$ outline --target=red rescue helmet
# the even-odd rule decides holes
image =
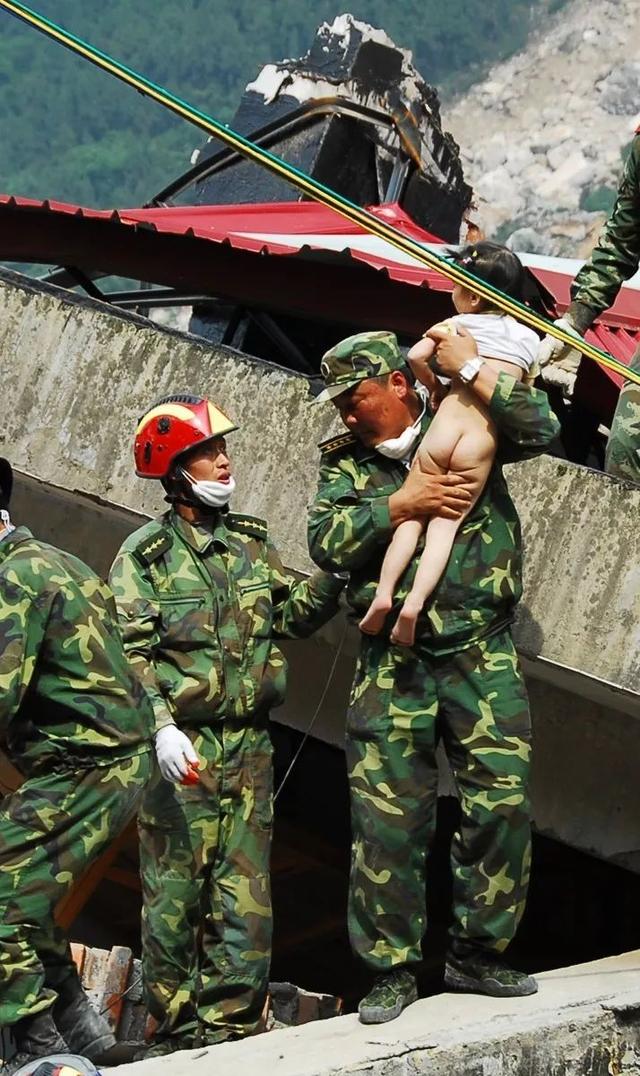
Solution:
[[[214,438],[221,437],[238,428],[216,405],[206,398],[187,394],[178,394],[165,397],[159,401],[141,418],[135,434],[134,455],[137,475],[146,478],[162,479],[168,476],[178,456],[201,443]]]

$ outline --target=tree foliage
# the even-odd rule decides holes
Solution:
[[[47,197],[99,206],[139,204],[187,167],[192,149],[203,141],[201,133],[0,10],[0,129],[3,147],[0,190],[30,197]],[[306,53],[319,23],[340,13],[334,0],[185,0],[107,0],[34,0],[41,13],[224,122],[232,117],[243,89],[265,63]],[[399,45],[412,49],[416,65],[425,78],[450,95],[458,88],[465,88],[492,62],[523,46],[535,14],[542,14],[550,0],[455,0],[447,5],[438,0],[352,0],[348,8],[354,15],[385,29]]]

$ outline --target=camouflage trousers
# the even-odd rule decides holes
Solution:
[[[143,897],[143,974],[147,1006],[158,1024],[156,1040],[173,1036],[212,1043],[253,1033],[259,1023],[267,992],[271,950],[272,923],[269,867],[273,810],[272,797],[272,748],[267,730],[224,721],[215,727],[186,731],[207,768],[200,770],[200,784],[190,786],[174,785],[159,778],[147,789],[139,819]]]
[[[612,423],[610,435],[607,446],[605,460],[605,471],[616,477],[630,480],[640,485],[640,385],[628,382],[622,388]],[[631,360],[631,368],[640,373],[640,347]]]
[[[21,1018],[49,1008],[57,998],[56,985],[76,973],[67,939],[54,923],[54,909],[73,884],[120,833],[133,817],[150,771],[150,752],[145,752],[108,766],[70,772],[45,773],[28,778],[18,790],[5,798],[0,805],[0,983],[0,1027],[12,1025]]]
[[[526,693],[511,635],[508,630],[452,655],[435,657],[391,646],[381,636],[364,639],[354,682],[347,723],[347,757],[350,779],[353,845],[349,901],[349,931],[353,949],[374,972],[420,961],[425,926],[425,858],[435,832],[437,793],[436,745],[442,737],[461,801],[462,818],[451,848],[453,879],[453,920],[450,939],[501,952],[511,940],[524,909],[530,864],[530,821],[527,785],[530,753],[530,718]]]

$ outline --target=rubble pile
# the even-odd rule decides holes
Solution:
[[[527,49],[492,69],[486,78],[443,111],[443,123],[459,144],[466,178],[473,185],[477,210],[473,215],[486,233],[520,250],[571,257],[588,254],[608,210],[619,177],[624,152],[640,120],[640,62],[633,44],[640,41],[640,7],[635,0],[603,0],[595,5],[585,0],[571,0],[558,4],[554,13],[532,34]]]

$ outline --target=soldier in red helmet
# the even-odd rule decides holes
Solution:
[[[182,478],[181,471],[185,462],[182,454],[205,442],[223,438],[238,427],[230,420],[208,399],[187,394],[178,394],[164,398],[142,417],[136,431],[134,446],[136,473],[139,477],[160,479],[165,483],[172,477]]]
[[[269,862],[272,816],[272,752],[268,729],[269,709],[283,700],[287,665],[275,639],[309,635],[336,612],[343,581],[321,571],[301,582],[286,573],[263,521],[227,510],[234,486],[225,437],[238,427],[212,402],[199,396],[175,395],[162,399],[143,416],[135,435],[136,474],[161,481],[171,508],[163,516],[141,528],[125,542],[112,567],[111,578],[130,660],[145,685],[155,711],[155,746],[161,775],[148,789],[139,818],[143,891],[143,972],[147,1004],[158,1025],[150,1056],[250,1035],[258,1025],[266,997],[271,941]]]

